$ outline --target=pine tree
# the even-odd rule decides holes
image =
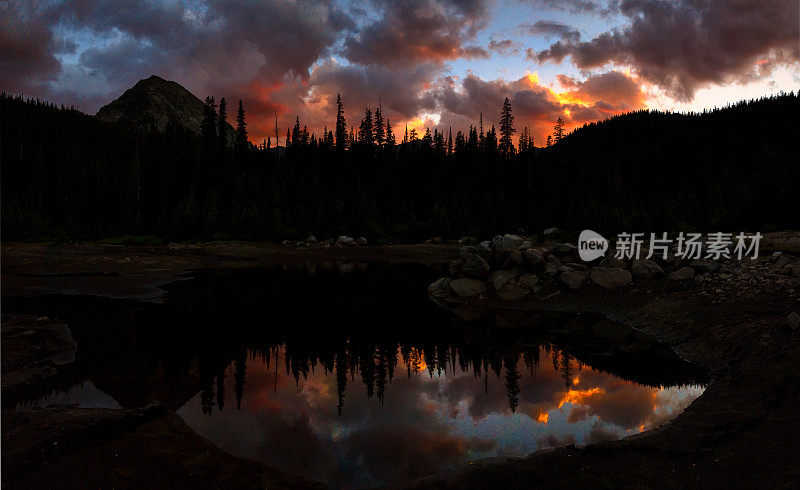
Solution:
[[[405,127],[405,131],[402,143],[408,143],[409,141],[409,136],[408,127],[406,123]]]
[[[217,117],[216,104],[213,95],[205,98],[204,111],[204,116],[201,125],[201,134],[204,150],[209,157],[210,158],[214,150],[217,133],[217,126],[216,121]]]
[[[417,140],[418,139],[418,135],[416,129],[414,128],[412,128],[410,132],[408,134],[408,141],[412,142]]]
[[[525,153],[528,149],[528,142],[529,138],[528,133],[528,128],[524,127],[521,133],[520,133],[518,145],[519,153],[521,154]]]
[[[563,119],[559,117],[554,127],[554,137],[555,143],[559,142],[563,139],[564,135],[564,127],[565,123]]]
[[[549,147],[552,145],[552,136],[550,135],[548,135],[546,141],[546,146]]]
[[[227,151],[228,146],[227,129],[227,106],[226,99],[223,97],[220,102],[218,116],[218,144],[220,156],[224,158],[224,156]]]
[[[426,147],[432,147],[433,140],[432,135],[429,128],[426,128],[426,130],[425,134],[422,139],[423,145]]]
[[[389,119],[387,117],[386,128],[386,143],[388,147],[394,147],[396,143],[395,135],[394,134],[392,130],[391,124]]]
[[[461,154],[466,148],[466,140],[462,131],[458,130],[455,141],[454,150],[456,154]]]
[[[241,99],[239,101],[237,115],[236,119],[237,123],[236,132],[236,148],[239,153],[245,153],[248,148],[248,143],[245,117],[245,113]]]
[[[374,143],[373,122],[371,109],[366,108],[364,118],[361,123],[360,128],[358,134],[359,141],[362,143],[370,144]]]
[[[386,138],[385,130],[382,115],[382,109],[380,103],[375,112],[374,125],[374,137],[375,141],[379,146],[383,146],[385,142]]]
[[[343,151],[347,145],[347,133],[346,122],[341,97],[337,93],[337,111],[335,133],[335,143],[337,151]]]
[[[299,116],[296,116],[296,122],[292,130],[291,137],[293,145],[297,145],[301,143],[301,130],[299,120]]]
[[[452,134],[452,127],[449,127],[449,133],[447,143],[447,153],[448,155],[452,155],[454,150]]]
[[[492,125],[491,130],[486,133],[484,140],[484,150],[488,155],[493,155],[497,153],[497,135],[496,130],[494,125]]]
[[[501,136],[499,142],[499,151],[501,156],[507,159],[514,155],[514,147],[512,137],[516,131],[513,126],[514,118],[509,100],[506,96],[501,112],[500,123],[500,132]]]

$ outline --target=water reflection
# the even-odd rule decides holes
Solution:
[[[659,388],[637,384],[581,364],[567,353],[548,345],[524,349],[520,354],[478,359],[457,349],[434,348],[429,355],[424,349],[402,345],[393,347],[376,346],[371,356],[345,351],[328,363],[319,359],[297,361],[284,345],[265,351],[252,351],[230,364],[177,412],[193,429],[228,452],[336,485],[353,486],[386,484],[452,469],[470,460],[498,456],[522,456],[543,448],[573,443],[582,444],[623,437],[660,424],[679,413],[704,390],[699,385]],[[235,406],[226,404],[225,400],[236,400]]]
[[[53,295],[4,299],[4,311],[45,315],[67,322],[78,347],[75,361],[54,376],[2,399],[4,409],[71,402],[84,406],[136,408],[156,401],[177,412],[193,429],[231,453],[338,486],[379,485],[440,472],[479,458],[504,455],[522,456],[543,447],[618,438],[654,426],[675,415],[701,393],[705,375],[650,337],[597,315],[534,314],[527,312],[485,311],[480,321],[466,323],[428,300],[426,287],[443,272],[416,264],[336,264],[331,262],[245,269],[200,271],[191,280],[174,283],[162,305],[89,297]]]

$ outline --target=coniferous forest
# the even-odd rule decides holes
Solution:
[[[366,110],[361,122],[345,121],[341,100],[336,127],[314,135],[298,119],[277,147],[265,141],[255,145],[248,141],[246,108],[240,104],[223,110],[235,113],[235,132],[220,123],[220,109],[211,97],[206,99],[205,118],[199,131],[175,125],[142,127],[104,122],[75,110],[4,94],[0,99],[0,157],[2,161],[2,229],[5,240],[76,240],[132,234],[183,240],[229,238],[263,240],[346,234],[413,242],[437,236],[485,235],[512,230],[537,231],[545,227],[607,231],[667,231],[677,229],[711,231],[770,230],[797,227],[800,214],[800,150],[796,118],[800,108],[797,94],[789,93],[707,112],[687,114],[639,111],[591,124],[564,135],[562,120],[555,126],[551,145],[532,140],[527,128],[515,128],[513,110],[507,100],[498,106],[500,126],[487,128],[478,123],[469,129],[402,133],[376,111]]]

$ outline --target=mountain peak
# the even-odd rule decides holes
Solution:
[[[156,75],[150,77],[140,80],[131,88],[125,91],[121,96],[99,110],[97,114],[98,119],[110,122],[122,122],[138,127],[147,127],[152,123],[160,131],[165,130],[168,125],[178,125],[199,133],[204,113],[204,103],[197,97],[177,82],[166,80]]]

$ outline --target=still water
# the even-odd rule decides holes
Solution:
[[[455,469],[475,459],[502,456],[523,456],[542,448],[617,439],[652,428],[676,416],[703,392],[704,374],[647,336],[595,315],[552,315],[487,311],[483,319],[468,324],[430,302],[425,293],[427,284],[442,273],[421,265],[357,264],[306,264],[252,269],[197,272],[193,280],[172,284],[165,304],[155,305],[75,297],[51,296],[24,300],[15,307],[67,320],[79,347],[76,363],[51,386],[42,387],[21,400],[4,401],[4,409],[23,409],[61,403],[107,408],[133,408],[156,400],[175,411],[192,429],[229,453],[336,486],[366,486],[387,484]]]

